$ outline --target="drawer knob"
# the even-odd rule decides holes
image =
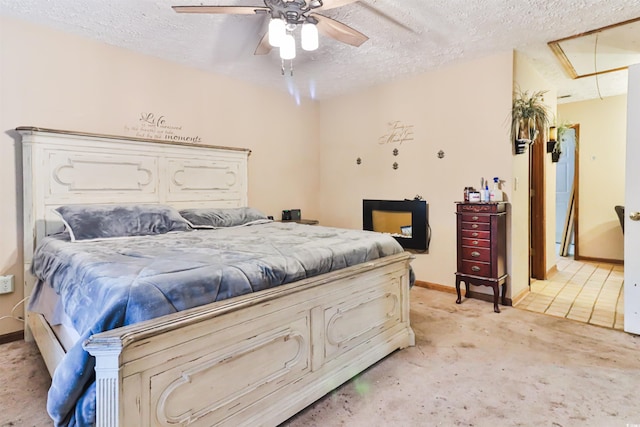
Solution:
[[[481,269],[481,268],[477,266],[473,266],[472,265],[471,270],[475,272],[479,272]]]
[[[478,228],[478,224],[472,224],[472,228],[477,229]]]
[[[472,233],[472,237],[478,237],[479,234],[477,232],[473,232],[475,233]]]
[[[474,246],[475,245],[478,245],[480,243],[476,240],[472,242]]]
[[[472,251],[474,252],[471,252],[471,256],[474,257],[479,257],[480,255],[480,253],[476,251]]]
[[[478,216],[474,216],[473,215],[472,220],[476,221],[480,218]]]

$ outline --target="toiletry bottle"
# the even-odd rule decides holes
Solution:
[[[490,194],[489,196],[488,181],[482,177],[481,182],[481,187],[480,192],[481,198],[481,202],[488,202],[489,200]]]
[[[499,202],[503,201],[503,192],[500,190],[499,185],[499,179],[498,177],[494,177],[493,181],[494,181],[493,189],[491,190],[490,195],[490,201],[493,202]]]

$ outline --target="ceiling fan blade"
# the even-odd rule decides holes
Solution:
[[[309,16],[313,16],[318,21],[317,26],[318,31],[336,40],[353,46],[358,47],[363,43],[368,40],[367,36],[352,28],[340,22],[326,16],[314,13]]]
[[[357,2],[359,0],[323,0],[323,6],[320,7],[314,10],[326,10],[335,8],[343,6],[349,4]]]
[[[254,53],[254,55],[263,55],[268,54],[272,50],[272,46],[270,44],[268,40],[268,33],[267,31],[261,39]]]
[[[206,6],[198,5],[196,6],[172,6],[175,12],[180,13],[196,13],[219,14],[254,14],[270,10],[269,8],[257,6]]]

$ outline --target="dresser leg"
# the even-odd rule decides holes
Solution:
[[[457,297],[456,304],[461,304],[461,299],[460,282],[460,278],[458,277],[456,277],[456,282],[455,286],[456,286]]]
[[[498,306],[499,285],[496,283],[492,285],[494,296],[494,312],[499,313],[500,313],[499,304]]]

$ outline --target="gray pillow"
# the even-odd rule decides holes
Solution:
[[[190,226],[175,208],[164,205],[65,205],[54,210],[62,219],[71,237],[71,241],[104,239],[108,238],[162,234],[173,231],[190,231]]]
[[[197,208],[180,210],[180,214],[186,219],[193,228],[203,228],[210,229],[246,225],[250,223],[267,221],[267,216],[256,209],[248,207],[242,207],[238,208]]]

